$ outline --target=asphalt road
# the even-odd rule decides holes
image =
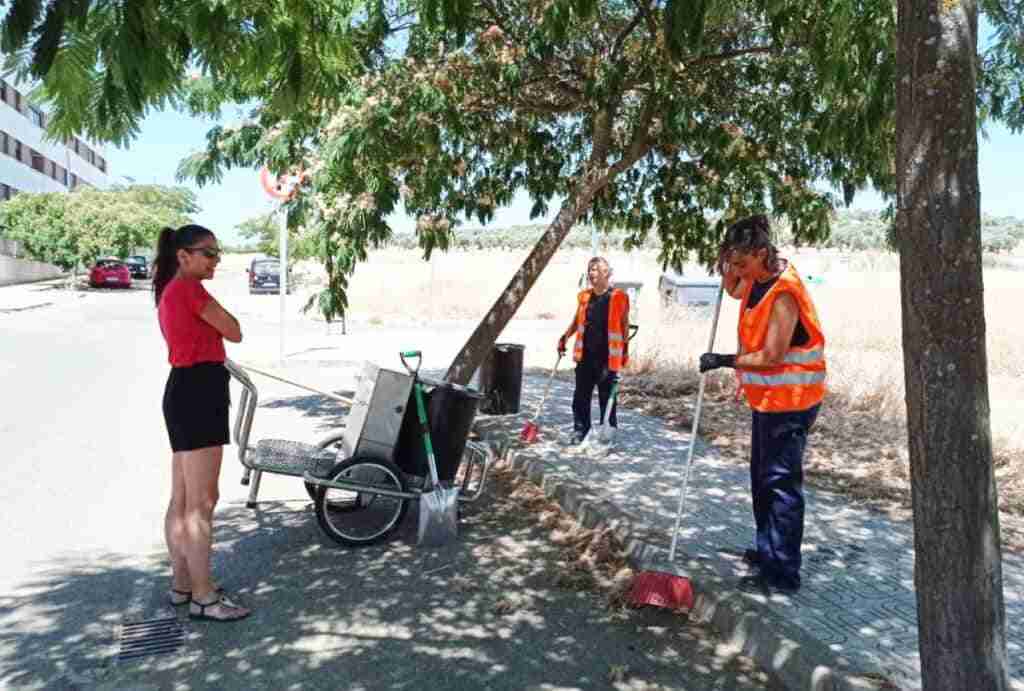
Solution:
[[[0,491],[4,530],[0,534],[0,688],[264,688],[751,689],[770,688],[768,681],[745,660],[675,614],[610,611],[596,593],[558,585],[559,549],[498,483],[480,506],[467,513],[460,542],[442,549],[417,549],[413,509],[397,540],[362,550],[340,550],[321,536],[301,484],[288,478],[265,477],[259,511],[246,509],[233,447],[227,450],[217,518],[215,568],[220,580],[256,610],[250,621],[232,626],[186,624],[187,640],[183,651],[134,663],[114,663],[122,623],[171,614],[162,601],[168,579],[161,546],[162,517],[169,492],[169,450],[159,407],[166,372],[165,351],[147,291],[99,292],[32,310],[0,315],[0,431],[4,476]],[[342,413],[323,399],[262,381],[256,436],[313,439],[337,425]],[[242,316],[247,342],[233,357],[271,360],[276,348],[276,302],[251,302],[225,283],[219,298]],[[409,333],[447,358],[463,333],[425,334],[414,328],[383,334],[353,334],[350,362],[394,349]],[[312,363],[289,370],[330,390],[351,388],[355,370],[343,364],[326,368]],[[314,343],[315,325],[297,323],[288,334],[293,344]]]

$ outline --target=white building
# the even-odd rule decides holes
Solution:
[[[20,192],[61,192],[74,189],[82,185],[103,188],[108,186],[109,168],[101,147],[76,136],[65,144],[46,141],[44,131],[47,115],[42,109],[30,103],[20,90],[7,81],[0,80],[0,202]]]

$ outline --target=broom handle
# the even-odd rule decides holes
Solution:
[[[339,396],[335,394],[317,389],[291,380],[262,371],[249,365],[241,363],[235,363],[241,368],[255,373],[265,377],[289,384],[293,386],[340,402],[350,406],[353,402],[352,399]]]
[[[536,424],[547,398],[563,354],[560,352],[546,384],[542,397],[538,405],[533,418],[533,423]]]
[[[687,453],[687,457],[683,483],[680,492],[674,530],[669,555],[669,563],[674,562],[674,560],[688,487],[701,414],[707,374],[703,372],[700,377],[690,441]],[[705,352],[711,352],[714,348],[715,338],[723,295],[724,283],[720,283],[719,289],[716,301],[708,347]]]

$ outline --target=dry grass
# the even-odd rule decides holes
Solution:
[[[828,340],[829,396],[807,454],[808,480],[866,501],[884,501],[897,508],[909,504],[898,265],[892,254],[867,253],[846,257],[826,251],[784,252],[805,275],[823,276],[826,282],[811,287]],[[354,275],[350,294],[353,316],[406,322],[451,319],[477,319],[485,313],[525,256],[526,251],[482,251],[439,254],[428,264],[416,252],[388,250],[375,253]],[[623,403],[688,425],[694,390],[696,359],[707,347],[710,313],[663,308],[657,290],[660,267],[654,254],[611,251],[607,253],[618,279],[644,281],[634,315],[641,328],[623,395]],[[1023,273],[998,265],[985,269],[986,307],[992,434],[1002,510],[1024,515],[1024,323],[1003,305],[1014,305]],[[559,251],[520,309],[516,319],[547,320],[527,344],[527,365],[547,366],[555,335],[568,323],[588,251]],[[711,385],[704,428],[714,442],[744,463],[749,434],[749,410],[731,402],[732,381],[719,375]],[[736,300],[725,301],[716,348],[727,352],[735,349]]]
[[[573,517],[565,512],[536,485],[527,480],[504,463],[495,465],[495,481],[500,489],[496,492],[522,511],[523,515],[532,516],[547,533],[547,540],[561,548],[561,554],[553,574],[554,583],[561,588],[592,591],[603,595],[609,607],[618,609],[626,606],[626,596],[634,571],[629,567],[622,547],[610,529],[586,529]]]

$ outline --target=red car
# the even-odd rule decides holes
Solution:
[[[102,259],[97,261],[90,271],[89,276],[89,284],[94,287],[108,286],[129,288],[133,284],[129,269],[124,263],[118,260]]]

